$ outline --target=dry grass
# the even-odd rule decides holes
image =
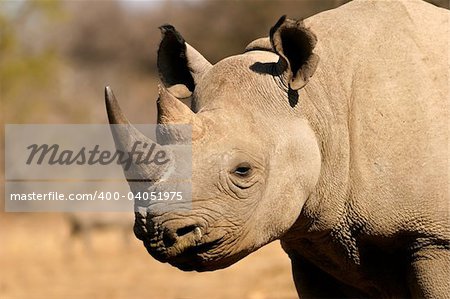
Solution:
[[[0,299],[37,298],[209,298],[296,298],[296,294],[292,281],[289,261],[277,242],[267,246],[231,267],[227,269],[209,273],[183,272],[166,264],[162,264],[152,259],[146,252],[144,247],[130,233],[129,242],[125,243],[119,232],[113,230],[95,231],[92,236],[92,250],[88,253],[82,241],[68,238],[68,226],[63,214],[0,214],[0,225],[1,229],[0,266]]]

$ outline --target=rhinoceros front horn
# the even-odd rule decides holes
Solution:
[[[143,134],[130,123],[123,113],[110,87],[109,86],[105,88],[105,103],[111,130],[117,150],[124,153],[129,159],[130,157],[132,161],[131,165],[124,163],[121,165],[123,166],[125,175],[128,181],[140,180],[153,181],[157,181],[162,177],[169,166],[165,164],[159,165],[142,163],[136,160],[138,156],[130,154],[137,151],[149,151],[152,147],[154,153],[164,151],[168,157],[171,154],[167,148],[158,144]]]

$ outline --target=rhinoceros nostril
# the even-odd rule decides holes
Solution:
[[[163,242],[166,247],[170,247],[170,246],[174,245],[177,239],[177,237],[173,232],[169,230],[165,230],[163,234]]]
[[[176,248],[173,250],[181,250],[182,248],[186,248],[191,246],[195,246],[201,240],[202,236],[202,231],[198,225],[187,225],[180,227],[166,227],[162,235],[162,240],[166,248],[172,247]]]
[[[195,225],[191,225],[187,226],[177,229],[176,234],[179,237],[183,236],[192,232],[197,231],[195,230],[199,228]]]

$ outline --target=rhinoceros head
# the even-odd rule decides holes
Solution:
[[[165,212],[155,212],[150,208],[136,212],[135,233],[144,243],[150,254],[159,260],[176,266],[184,270],[206,271],[226,267],[268,243],[283,236],[296,223],[305,202],[317,183],[320,171],[320,153],[314,132],[305,118],[299,117],[299,92],[306,84],[314,72],[318,58],[312,51],[315,44],[315,36],[300,22],[282,18],[271,30],[270,39],[262,39],[251,43],[244,54],[230,57],[212,65],[183,39],[173,26],[167,25],[160,27],[163,36],[158,53],[158,65],[162,83],[158,103],[158,123],[163,125],[172,124],[190,124],[192,128],[192,209],[171,209]],[[106,92],[109,117],[112,123],[128,124],[110,90]],[[128,131],[116,132],[115,137],[117,146],[126,148],[133,141],[146,138],[130,125]],[[142,178],[168,169],[136,169]],[[172,143],[183,142],[175,129],[167,133]],[[191,102],[191,108],[184,104],[186,100]]]

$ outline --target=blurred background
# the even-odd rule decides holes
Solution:
[[[129,119],[135,123],[154,123],[157,93],[156,51],[160,40],[158,26],[168,22],[175,25],[189,43],[213,63],[233,54],[242,53],[246,45],[254,39],[267,35],[270,28],[283,13],[293,18],[305,18],[321,11],[331,9],[348,1],[342,0],[319,0],[277,1],[273,0],[233,1],[169,1],[0,1],[0,92],[1,108],[0,117],[4,123],[103,124],[107,122],[103,98],[104,85],[111,85]],[[1,210],[0,218],[0,298],[256,298],[297,298],[292,280],[289,261],[277,242],[262,249],[230,268],[210,273],[184,273],[168,265],[158,263],[147,254],[144,248],[132,234],[132,218],[124,213],[116,215],[104,215],[57,213],[6,213]],[[429,0],[433,4],[448,8],[448,0]],[[2,188],[0,198],[3,207],[4,193]],[[3,150],[3,126],[0,131]],[[2,169],[4,155],[0,154]]]

